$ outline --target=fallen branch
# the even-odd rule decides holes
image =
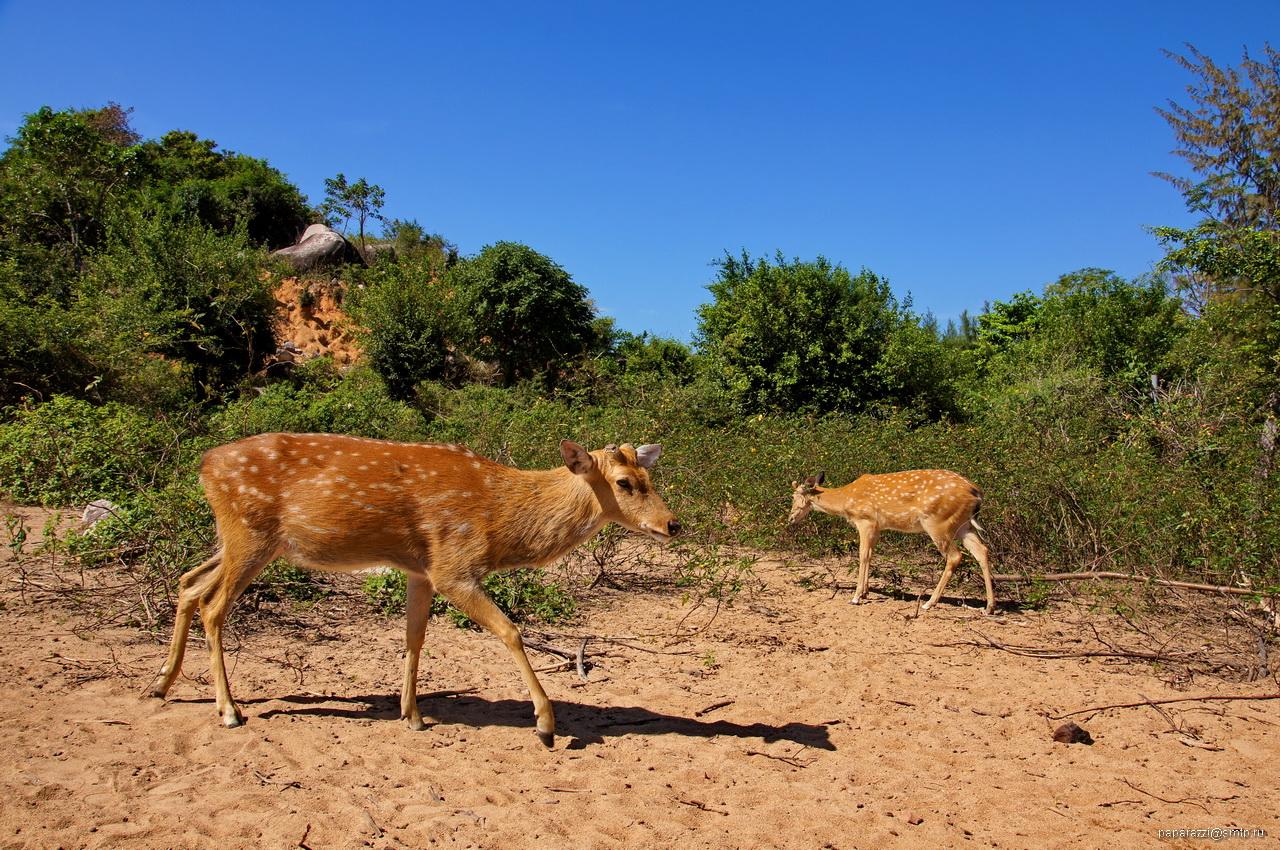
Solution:
[[[1054,573],[1035,575],[1005,574],[996,574],[992,576],[993,581],[1013,583],[1033,583],[1039,581],[1051,582],[1102,579],[1125,581],[1213,593],[1247,596],[1268,595],[1259,590],[1226,586],[1187,582],[1103,571],[1087,571],[1083,572]]]
[[[801,761],[798,757],[807,746],[794,756],[779,756],[760,751],[750,750],[744,752],[748,755],[762,756],[771,759],[781,761],[798,768],[806,768],[816,761],[816,757]]]
[[[695,717],[700,717],[722,708],[726,707],[735,703],[735,700],[730,699],[728,700],[723,700],[712,704],[702,709],[695,712]]]
[[[1067,651],[1031,646],[1007,645],[979,633],[985,644],[975,641],[964,641],[941,643],[931,643],[930,646],[941,648],[970,647],[995,649],[1022,656],[1051,659],[1086,657],[1099,657],[1132,658],[1148,661],[1160,661],[1171,662],[1192,660],[1200,657],[1201,653],[1184,653],[1172,654],[1120,649],[1100,650]]]
[[[1222,695],[1205,695],[1192,697],[1174,698],[1094,706],[1074,711],[1061,715],[1045,715],[1052,720],[1059,720],[1083,714],[1118,708],[1137,708],[1185,702],[1212,701],[1254,701],[1280,699],[1280,692],[1269,694]]]
[[[1174,800],[1161,797],[1143,789],[1135,785],[1126,779],[1121,779],[1128,787],[1152,798],[1170,804],[1189,804],[1197,806],[1207,813],[1210,811],[1204,804],[1192,799],[1182,799]]]
[[[575,660],[577,673],[579,677],[582,681],[587,681],[588,677],[585,666],[585,652],[589,637],[584,637],[580,642]]]
[[[704,811],[719,814],[724,816],[728,816],[729,812],[713,808],[700,801],[694,800],[686,800],[676,796],[676,801],[682,804],[694,807]]]

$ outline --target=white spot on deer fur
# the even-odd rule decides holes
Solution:
[[[477,461],[473,461],[471,465],[472,467],[476,469],[480,469],[481,468],[481,464]]]
[[[241,494],[245,494],[248,488],[244,484],[240,484],[237,488],[237,492]]]
[[[260,470],[259,469],[257,465],[251,465],[249,468],[249,472],[252,473],[256,473]]]
[[[307,445],[312,446],[310,447],[315,447],[319,445],[319,441],[308,441]]]

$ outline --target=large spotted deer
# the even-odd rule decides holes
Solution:
[[[982,530],[975,518],[984,499],[981,490],[961,475],[947,470],[915,470],[887,474],[865,475],[842,487],[822,488],[825,472],[793,484],[793,495],[789,526],[794,527],[813,510],[842,517],[857,528],[859,536],[859,572],[853,602],[860,603],[866,596],[872,551],[882,530],[928,534],[945,559],[944,570],[931,598],[920,607],[926,611],[937,603],[962,557],[957,541],[961,541],[981,566],[986,590],[986,613],[991,614],[996,607],[987,548],[976,533]]]
[[[665,543],[680,532],[680,525],[652,485],[648,471],[660,456],[660,445],[608,447],[592,452],[567,439],[560,444],[564,466],[549,470],[524,471],[500,465],[457,445],[409,444],[335,435],[274,433],[252,437],[211,450],[203,457],[200,479],[215,516],[220,547],[213,556],[181,577],[170,654],[149,692],[162,699],[179,674],[192,617],[199,609],[209,644],[218,711],[225,727],[238,727],[244,719],[231,696],[223,658],[222,629],[230,607],[268,563],[279,556],[314,569],[346,572],[377,565],[391,565],[407,574],[406,654],[400,714],[414,730],[425,728],[415,696],[419,658],[434,592],[438,591],[480,626],[499,637],[512,654],[533,700],[538,736],[550,747],[555,729],[553,708],[528,661],[519,631],[484,592],[480,581],[491,572],[547,563],[570,551],[611,521]]]

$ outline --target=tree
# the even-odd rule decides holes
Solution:
[[[142,143],[139,152],[140,167],[147,182],[144,193],[151,202],[167,211],[189,215],[222,234],[230,233],[243,222],[250,240],[273,249],[293,244],[311,217],[306,198],[277,170],[263,160],[229,151],[218,151],[216,143],[187,131],[171,131],[159,140]]]
[[[362,330],[362,340],[372,368],[381,375],[394,398],[412,399],[416,385],[425,380],[454,381],[464,369],[457,350],[467,335],[468,323],[454,291],[439,280],[434,255],[400,255],[397,262],[376,264],[365,275],[365,287],[352,291],[351,306]]]
[[[0,160],[0,250],[17,261],[23,287],[30,298],[46,294],[64,300],[69,290],[69,277],[82,271],[89,252],[103,240],[106,216],[137,181],[136,157],[138,137],[127,124],[129,111],[113,103],[101,109],[57,112],[46,106],[27,116]]]
[[[1227,227],[1275,230],[1280,226],[1280,53],[1267,44],[1262,61],[1253,58],[1245,51],[1240,69],[1223,68],[1188,44],[1188,56],[1165,51],[1166,55],[1198,78],[1188,86],[1189,107],[1170,101],[1168,109],[1156,108],[1170,125],[1179,145],[1173,152],[1186,160],[1201,180],[1158,173],[1181,190],[1190,208],[1208,215]]]
[[[446,287],[455,290],[472,325],[468,348],[474,355],[497,361],[504,385],[511,386],[517,379],[542,376],[554,383],[557,368],[583,353],[593,340],[593,309],[586,292],[561,266],[526,245],[512,242],[499,242],[485,247],[476,257],[461,261],[445,274]]]
[[[360,245],[362,254],[365,250],[365,223],[370,220],[385,221],[380,211],[384,205],[385,193],[383,188],[375,184],[370,184],[363,177],[350,184],[343,173],[338,173],[336,177],[325,179],[326,199],[321,207],[321,212],[330,223],[336,224],[338,219],[342,219],[344,228],[352,217],[357,218]]]
[[[911,404],[909,397],[921,388],[915,376],[926,372],[918,358],[932,356],[941,345],[935,334],[913,334],[908,325],[922,331],[914,316],[893,297],[886,282],[866,268],[856,276],[822,257],[813,262],[789,261],[779,252],[774,261],[754,259],[745,252],[739,257],[727,254],[718,262],[719,276],[708,287],[716,300],[699,308],[698,348],[707,356],[712,373],[724,385],[741,411],[859,411],[874,403]],[[893,358],[884,359],[892,344]]]

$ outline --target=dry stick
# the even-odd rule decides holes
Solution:
[[[965,641],[941,643],[931,643],[930,647],[947,648],[967,646],[979,648],[991,648],[1022,656],[1048,659],[1086,657],[1106,657],[1135,658],[1151,661],[1183,661],[1199,657],[1200,653],[1182,653],[1172,654],[1116,649],[1106,650],[1062,651],[1031,646],[1005,645],[983,634],[977,633],[985,641],[985,645],[977,641]]]
[[[576,665],[577,674],[582,681],[587,681],[588,677],[585,666],[585,651],[589,638],[584,636],[579,645],[575,661]]]
[[[800,753],[795,756],[777,756],[764,752],[752,750],[746,750],[745,754],[750,755],[763,756],[767,758],[780,761],[802,769],[811,765],[817,759],[811,758],[806,761],[800,761],[798,757]],[[806,745],[800,752],[807,748]]]
[[[722,708],[726,707],[735,703],[734,699],[729,699],[714,703],[694,713],[696,717],[700,717]]]
[[[1096,579],[1106,579],[1126,581],[1205,592],[1247,596],[1256,595],[1268,595],[1259,590],[1217,585],[1195,583],[1132,575],[1123,573],[1099,571],[1055,573],[1037,575],[997,574],[992,576],[993,581],[1017,583],[1032,583],[1038,581],[1070,581]]]
[[[1222,695],[1205,695],[1192,697],[1176,698],[1094,706],[1074,711],[1061,715],[1045,715],[1052,720],[1057,720],[1083,714],[1118,708],[1136,708],[1184,702],[1211,701],[1233,701],[1266,700],[1280,699],[1280,692],[1269,694]]]
[[[1135,785],[1126,779],[1121,779],[1125,784],[1131,788],[1152,798],[1170,804],[1189,804],[1197,806],[1207,813],[1210,811],[1206,806],[1196,800],[1188,799],[1184,799],[1174,800],[1161,797],[1145,790]]]

